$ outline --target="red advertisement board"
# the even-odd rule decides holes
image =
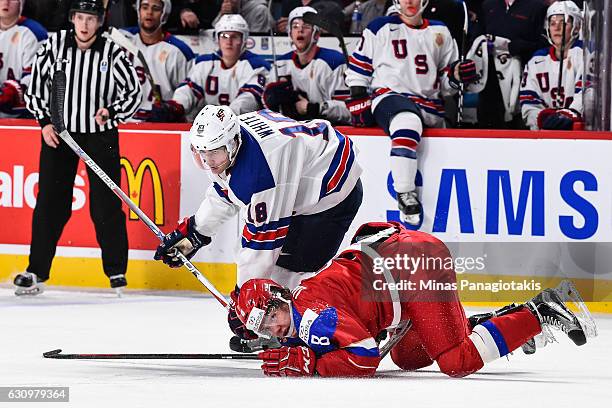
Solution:
[[[174,132],[164,133],[159,131],[150,133],[144,130],[120,130],[120,144],[122,171],[121,187],[140,208],[164,231],[169,231],[175,226],[179,214],[180,192],[180,134]],[[41,139],[39,128],[26,126],[17,128],[0,127],[0,211],[0,219],[3,226],[0,230],[0,242],[4,244],[30,244],[32,215],[37,192],[38,164]],[[98,247],[89,213],[89,183],[84,164],[80,163],[75,180],[73,199],[73,214],[62,235],[58,245],[80,247]],[[130,249],[155,249],[158,240],[141,221],[124,205],[127,220]]]

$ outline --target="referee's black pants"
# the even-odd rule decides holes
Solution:
[[[43,281],[48,279],[57,244],[62,232],[72,213],[73,189],[79,158],[61,139],[58,148],[51,148],[41,139],[42,146],[40,154],[38,194],[32,222],[32,235],[28,271],[34,273]],[[101,249],[104,273],[109,277],[127,272],[128,247],[125,214],[122,210],[122,203],[90,168],[86,166],[90,185],[89,202],[89,209],[96,233],[96,237]],[[121,176],[118,137],[117,128],[105,132],[89,134],[75,133],[71,135],[83,150],[97,163],[116,184],[120,185]]]

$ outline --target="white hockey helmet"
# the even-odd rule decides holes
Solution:
[[[194,160],[199,167],[205,169],[207,168],[204,156],[205,152],[225,147],[228,154],[229,165],[233,164],[241,143],[239,121],[232,109],[227,106],[206,105],[197,115],[189,132],[190,142]]]
[[[547,10],[545,22],[545,30],[547,38],[550,44],[554,45],[550,33],[550,18],[555,15],[564,15],[565,21],[568,22],[568,17],[572,17],[572,30],[571,37],[568,42],[573,43],[579,36],[582,23],[582,12],[578,6],[572,1],[567,0],[563,1],[558,1],[551,4]]]
[[[172,9],[172,5],[171,0],[159,0],[161,1],[163,5],[163,9],[161,19],[161,24],[164,25],[167,21],[170,15]],[[137,0],[137,5],[136,3],[138,18],[140,21],[140,7],[141,3],[148,2],[151,0]]]
[[[395,4],[391,4],[386,11],[385,16],[389,16],[394,14],[398,14],[399,12],[397,7]]]
[[[214,38],[218,43],[219,35],[223,32],[238,32],[242,34],[242,40],[241,51],[244,51],[246,48],[246,43],[249,36],[249,28],[248,24],[244,18],[239,14],[225,14],[220,17],[214,27]]]
[[[399,0],[393,0],[393,5],[397,8],[397,12],[400,14],[408,16],[404,13]],[[420,8],[417,12],[419,15],[423,13],[429,2],[429,0],[421,0]],[[386,15],[389,15],[388,11]]]
[[[317,10],[312,7],[308,6],[301,6],[293,9],[290,13],[288,17],[287,28],[287,32],[293,47],[295,50],[295,47],[291,38],[291,27],[293,20],[298,18],[302,20],[305,13],[311,12],[317,14]],[[299,54],[304,54],[308,52],[317,41],[316,36],[320,31],[319,27],[315,25],[313,28],[309,45],[306,50],[300,52],[296,50]]]

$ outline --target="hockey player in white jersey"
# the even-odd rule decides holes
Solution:
[[[344,102],[348,97],[349,91],[344,79],[346,67],[346,62],[341,52],[317,46],[320,35],[319,28],[303,22],[302,17],[307,12],[318,13],[313,7],[297,7],[289,13],[287,30],[294,50],[278,57],[275,70],[273,66],[270,73],[270,80],[264,92],[264,105],[269,109],[275,111],[282,111],[284,115],[301,120],[319,118],[323,118],[335,123],[349,124],[351,116]],[[279,78],[276,78],[277,70]]]
[[[537,51],[525,67],[520,93],[520,103],[523,120],[530,129],[570,130],[580,126],[583,109],[582,104],[583,53],[582,44],[578,39],[582,22],[582,13],[576,4],[572,1],[559,1],[550,5],[547,11],[545,23],[546,34],[551,46]]]
[[[42,42],[47,39],[47,31],[36,21],[20,16],[26,0],[0,0],[0,118],[20,117],[27,113],[23,96],[26,88],[29,84],[31,75],[31,69],[36,53]]]
[[[457,47],[444,23],[422,18],[422,13],[429,0],[393,0],[400,13],[396,15],[380,17],[372,21],[363,32],[361,41],[350,58],[346,81],[351,91],[351,97],[347,102],[354,126],[369,126],[376,122],[391,138],[390,164],[400,212],[400,219],[409,228],[419,228],[422,222],[422,209],[415,186],[415,178],[417,170],[417,151],[424,125],[431,127],[445,127],[443,96],[454,94],[460,87],[460,82],[469,83],[476,79],[474,64],[471,60],[459,61]]]
[[[190,259],[198,249],[209,243],[223,222],[240,213],[245,224],[242,232],[241,245],[237,258],[238,277],[236,290],[232,294],[232,300],[236,299],[241,285],[251,278],[271,278],[291,288],[320,268],[334,256],[361,204],[362,192],[360,177],[362,170],[356,159],[356,152],[350,139],[338,132],[325,120],[299,122],[268,110],[263,110],[236,116],[229,107],[207,105],[198,114],[190,131],[191,147],[196,163],[209,170],[213,183],[196,213],[182,221],[175,231],[167,235],[156,251],[155,258],[176,268],[182,264],[175,255],[177,249]],[[232,309],[227,318],[234,333],[243,338],[254,337],[244,327]]]
[[[140,80],[143,96],[139,109],[131,119],[138,121],[147,121],[151,120],[152,105],[172,98],[174,91],[186,77],[195,59],[195,55],[189,46],[175,36],[163,31],[163,26],[167,21],[171,11],[171,0],[140,0],[136,2],[138,17],[138,26],[124,29],[120,31],[141,51],[154,82],[158,89],[154,90],[145,75],[145,69],[141,60],[134,55],[132,60]],[[156,100],[155,95],[160,99]]]
[[[238,14],[224,14],[215,25],[214,35],[219,45],[219,50],[213,53],[199,56],[184,82],[175,90],[172,100],[163,103],[154,109],[154,114],[158,116],[161,121],[172,122],[181,120],[184,114],[192,110],[203,100],[208,104],[229,105],[233,111],[239,114],[261,109],[262,105],[261,98],[270,66],[263,58],[245,49],[249,33],[249,28],[243,17]]]

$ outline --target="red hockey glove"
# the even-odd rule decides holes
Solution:
[[[369,95],[357,97],[347,99],[345,103],[348,109],[351,114],[351,121],[353,126],[358,127],[368,127],[373,126],[375,122],[374,119],[371,108],[372,101]]]
[[[270,376],[310,376],[314,375],[314,371],[316,358],[314,352],[308,347],[301,346],[297,347],[283,347],[276,349],[272,349],[259,353],[259,357],[264,361],[261,367],[265,375]]]
[[[179,225],[177,229],[165,236],[163,241],[158,247],[154,256],[154,260],[161,260],[166,264],[173,268],[179,267],[184,264],[178,257],[177,251],[180,251],[187,259],[191,259],[200,248],[211,243],[211,238],[200,234],[195,228],[195,217],[191,216],[183,220]]]
[[[552,109],[548,108],[541,111],[540,112],[537,119],[539,128],[547,130],[572,130],[576,124],[581,123],[581,117],[579,113],[569,109]]]
[[[7,80],[0,87],[0,109],[10,109],[16,106],[22,105],[24,104],[23,93],[21,86],[17,81],[13,80]]]
[[[230,328],[233,333],[242,339],[247,340],[252,340],[258,337],[255,333],[247,329],[244,324],[237,315],[236,310],[236,304],[238,300],[239,293],[239,289],[237,285],[235,290],[231,292],[230,297],[229,307],[227,320]]]
[[[152,105],[150,121],[153,122],[179,122],[184,121],[185,110],[183,106],[179,103],[173,100],[165,101],[157,102]]]

